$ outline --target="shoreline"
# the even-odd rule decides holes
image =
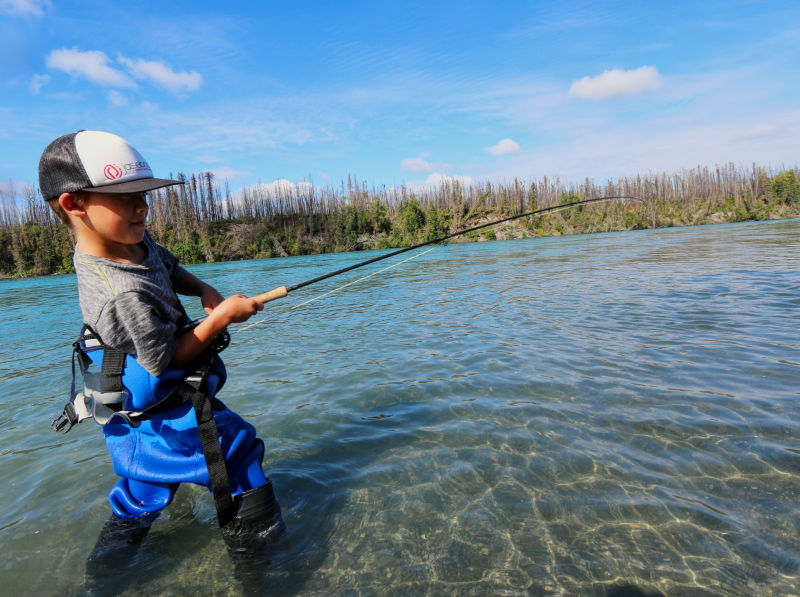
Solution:
[[[800,172],[792,168],[770,173],[755,165],[747,170],[730,165],[714,169],[700,168],[670,175],[654,173],[596,184],[589,180],[577,186],[550,179],[527,183],[517,180],[505,184],[477,183],[465,188],[454,182],[425,190],[370,188],[352,178],[339,190],[329,187],[307,189],[303,194],[289,188],[282,194],[268,193],[258,187],[233,195],[216,183],[211,173],[176,177],[184,184],[152,192],[148,197],[149,209],[147,227],[154,240],[175,254],[183,264],[191,264],[376,249],[395,249],[425,243],[490,222],[514,218],[480,230],[466,232],[456,242],[535,237],[784,219],[800,217]],[[0,210],[0,277],[16,278],[72,272],[73,240],[70,232],[47,207],[36,202],[33,190],[25,209],[15,208],[17,199]],[[608,197],[607,201],[585,202]]]
[[[481,234],[485,231],[475,231],[475,234],[468,234],[448,240],[448,243],[458,244],[463,243],[501,241],[531,238],[545,238],[567,236],[577,236],[589,234],[600,234],[641,230],[651,230],[735,224],[759,223],[800,220],[800,210],[795,214],[757,219],[731,221],[721,217],[714,217],[709,221],[687,224],[672,224],[664,226],[611,229],[605,230],[587,230],[571,232],[563,232],[554,231],[549,234],[531,234],[530,229],[518,220],[501,224],[497,228],[487,227],[493,234],[489,235]],[[403,245],[391,246],[376,246],[387,236],[363,235],[357,241],[361,246],[347,250],[323,252],[310,254],[319,255],[376,250],[387,250],[403,248]],[[278,259],[297,255],[281,255],[257,256],[215,261],[181,261],[182,265],[196,265],[206,263],[224,263],[256,259]],[[32,278],[71,275],[74,271],[59,270],[44,274],[26,275],[8,275],[0,272],[0,280],[15,280]],[[494,218],[486,217],[475,221],[471,221],[467,227],[491,222]]]

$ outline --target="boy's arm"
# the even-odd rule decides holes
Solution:
[[[195,327],[178,337],[178,344],[170,366],[180,368],[189,364],[202,352],[221,331],[231,323],[237,323],[244,322],[257,312],[263,309],[263,304],[253,299],[240,295],[233,295],[220,303],[210,312],[208,316]]]
[[[200,297],[203,308],[210,314],[212,310],[225,300],[220,293],[213,287],[206,283],[187,271],[178,282],[173,284],[174,288],[176,292],[183,295]]]
[[[179,368],[189,364],[202,352],[221,331],[231,323],[244,322],[257,312],[263,309],[263,303],[239,294],[224,299],[218,291],[192,274],[187,272],[175,286],[175,290],[181,294],[200,297],[203,307],[209,315],[191,330],[178,337],[178,344],[170,366]]]

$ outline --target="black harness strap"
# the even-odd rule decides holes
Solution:
[[[125,368],[126,354],[118,350],[108,347],[104,347],[101,369],[101,386],[99,390],[105,392],[112,392],[121,391],[124,387],[121,378]]]
[[[214,501],[220,527],[224,527],[235,520],[236,513],[231,493],[227,471],[212,408],[211,401],[206,392],[200,391],[206,382],[206,378],[208,371],[208,364],[198,371],[200,377],[191,377],[186,379],[185,384],[191,392],[191,398],[196,416],[201,444],[209,475],[210,486]]]

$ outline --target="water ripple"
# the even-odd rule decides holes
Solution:
[[[798,312],[800,293],[799,221],[791,221],[447,246],[295,311],[290,307],[335,286],[310,289],[269,305],[263,323],[238,333],[225,355],[230,377],[221,397],[257,427],[267,446],[265,465],[284,510],[289,537],[264,571],[286,595],[352,594],[611,595],[620,587],[670,595],[788,595],[800,584],[800,525],[796,504],[800,489]],[[84,560],[107,513],[104,494],[115,481],[97,429],[87,422],[56,443],[46,427],[66,397],[70,333],[78,315],[50,308],[73,299],[74,277],[0,283],[15,298],[0,307],[3,337],[29,337],[26,347],[0,352],[4,408],[0,472],[5,482],[0,527],[5,549],[0,575],[8,590],[38,594],[75,593]],[[213,507],[204,489],[184,487],[137,557],[146,573],[131,583],[130,593],[230,593],[232,580],[224,546],[215,530]],[[195,266],[192,270],[227,293],[249,292],[253,280],[292,284],[373,256],[369,253]],[[55,313],[53,323],[27,315],[34,308]],[[18,578],[36,579],[23,588]]]

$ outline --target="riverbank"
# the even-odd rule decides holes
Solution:
[[[800,180],[794,168],[770,175],[756,166],[745,171],[732,167],[694,170],[672,175],[649,175],[597,185],[589,181],[575,187],[547,179],[527,185],[516,180],[503,186],[489,183],[462,188],[456,182],[425,191],[372,189],[351,179],[341,190],[311,187],[251,188],[234,195],[220,189],[209,173],[184,177],[185,185],[151,194],[148,227],[156,241],[166,246],[186,264],[403,247],[435,239],[472,227],[543,208],[599,196],[632,195],[639,200],[616,200],[569,208],[535,216],[527,216],[455,238],[454,242],[480,241],[779,219],[800,217]],[[15,211],[4,202],[0,224],[0,277],[26,277],[72,271],[72,240],[67,228],[55,219],[32,188],[27,190],[25,209]]]

